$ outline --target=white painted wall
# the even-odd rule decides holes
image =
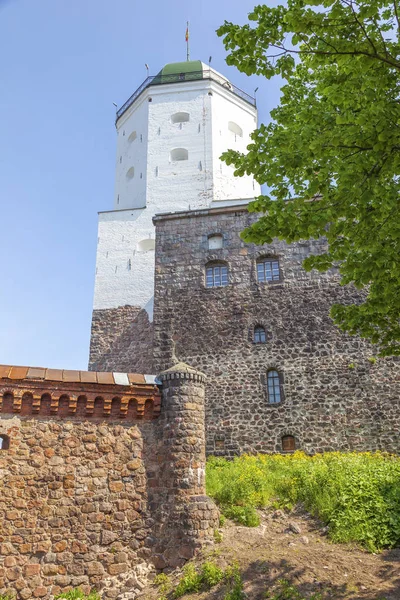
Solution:
[[[99,215],[98,239],[94,302],[94,309],[115,308],[119,306],[130,305],[145,307],[153,297],[154,271],[154,250],[140,251],[137,247],[141,241],[151,238],[154,240],[154,228],[150,212],[143,209],[104,212]]]
[[[117,151],[114,211],[100,213],[94,301],[94,309],[114,308],[128,304],[145,308],[152,319],[152,301],[154,289],[154,250],[140,251],[138,246],[141,241],[154,237],[153,216],[158,213],[200,208],[239,199],[250,199],[261,192],[251,177],[234,178],[233,169],[220,162],[220,155],[229,148],[245,151],[250,133],[256,126],[257,110],[214,81],[205,79],[198,81],[158,85],[147,88],[117,122]],[[170,153],[174,148],[185,148],[188,152],[188,161],[171,161]],[[171,122],[171,116],[179,112],[189,112],[189,121],[181,124]],[[229,120],[236,123],[243,129],[243,137],[235,136],[228,128]],[[128,179],[127,172],[134,167],[134,177]],[[129,138],[135,130],[137,136],[133,142]]]
[[[260,185],[250,176],[234,177],[234,168],[225,164],[220,159],[222,153],[230,149],[245,153],[248,145],[251,141],[250,135],[257,126],[257,112],[255,108],[220,86],[216,86],[213,90],[212,107],[212,136],[213,158],[214,202],[238,199],[250,199],[261,194]],[[242,136],[233,133],[229,128],[230,122],[237,124],[243,132]]]

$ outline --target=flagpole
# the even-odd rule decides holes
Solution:
[[[187,61],[190,61],[190,57],[189,40],[189,21],[187,21],[186,39],[187,47]]]

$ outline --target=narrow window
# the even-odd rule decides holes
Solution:
[[[126,178],[129,180],[133,179],[135,174],[135,170],[134,167],[130,167],[127,172],[126,174]]]
[[[137,248],[138,252],[143,252],[155,250],[155,240],[150,238],[149,238],[142,240],[138,243]]]
[[[5,435],[0,435],[0,450],[9,450],[10,440],[9,436]]]
[[[281,279],[279,263],[279,259],[268,258],[264,259],[257,260],[257,278],[258,282],[265,282],[280,281]]]
[[[260,326],[256,326],[254,329],[254,343],[266,343],[266,333],[264,327]]]
[[[267,375],[268,400],[270,404],[275,404],[281,402],[281,383],[279,373],[275,370],[270,370]]]
[[[135,131],[134,131],[129,135],[128,140],[128,142],[131,143],[135,140],[136,140],[137,136],[137,132]]]
[[[128,266],[128,271],[131,271],[132,263],[131,264],[131,259],[128,259],[128,263],[127,268]]]
[[[213,234],[208,237],[208,249],[212,250],[215,249],[219,249],[223,247],[223,236],[220,234]]]
[[[185,112],[180,112],[173,114],[171,117],[171,121],[173,124],[180,123],[189,122],[190,118],[190,117],[189,113]]]
[[[295,439],[292,435],[287,435],[282,437],[282,450],[285,452],[291,452],[295,451],[296,448]]]
[[[241,127],[237,124],[235,122],[229,121],[228,124],[228,130],[235,134],[235,136],[243,137],[243,131]]]
[[[179,161],[188,160],[188,150],[184,148],[176,148],[170,151],[170,160],[173,161]]]
[[[214,264],[206,267],[206,288],[220,287],[228,286],[228,267],[223,264]]]

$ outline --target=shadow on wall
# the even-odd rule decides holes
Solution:
[[[154,373],[153,356],[153,324],[150,320],[146,310],[138,307],[130,306],[125,306],[114,309],[93,310],[92,322],[89,367],[89,371],[103,371],[149,373]]]

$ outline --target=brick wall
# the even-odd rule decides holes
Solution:
[[[214,454],[231,455],[245,451],[273,452],[282,450],[282,436],[289,435],[295,437],[297,447],[309,452],[333,450],[375,450],[400,451],[400,387],[398,359],[374,359],[375,349],[362,340],[340,333],[328,316],[332,302],[347,303],[360,300],[361,294],[351,287],[340,287],[335,270],[325,273],[305,272],[301,265],[307,254],[324,252],[324,240],[287,244],[279,241],[260,247],[242,242],[239,233],[256,218],[240,207],[235,209],[215,209],[155,217],[157,242],[156,253],[154,359],[157,370],[170,363],[173,354],[207,374],[206,405],[207,451]],[[283,280],[275,283],[257,283],[256,260],[263,256],[279,257]],[[204,268],[208,261],[225,261],[229,269],[229,286],[206,289]],[[283,398],[279,404],[269,404],[266,382],[268,369],[276,369],[281,375]],[[208,250],[208,236],[216,233],[223,234],[223,249]],[[254,344],[253,333],[255,325],[263,325],[268,336],[265,344]]]

